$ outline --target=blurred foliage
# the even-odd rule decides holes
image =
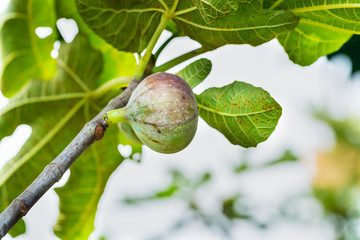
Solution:
[[[203,202],[196,197],[214,180],[213,173],[207,172],[194,177],[188,177],[178,170],[170,170],[172,179],[166,187],[148,196],[126,198],[124,202],[128,204],[144,203],[152,201],[171,199],[186,201],[188,214],[184,213],[183,218],[179,219],[167,231],[152,239],[166,239],[170,235],[196,221],[202,222],[204,226],[216,229],[223,233],[224,239],[231,239],[231,230],[236,222],[247,222],[260,229],[270,228],[278,220],[283,220],[305,224],[317,224],[311,209],[307,209],[308,213],[304,215],[304,211],[300,204],[304,204],[309,201],[321,210],[319,214],[324,218],[320,221],[330,222],[333,227],[337,240],[347,240],[360,239],[358,227],[360,219],[359,201],[360,197],[359,179],[360,173],[360,125],[357,119],[335,120],[323,113],[317,113],[316,118],[329,125],[333,132],[336,140],[334,146],[329,151],[319,152],[316,156],[317,166],[315,175],[312,184],[312,191],[288,198],[272,209],[271,217],[264,220],[256,214],[265,206],[255,205],[250,198],[240,191],[219,199],[217,203],[217,213],[210,212],[202,207]],[[300,158],[291,151],[287,149],[282,155],[275,159],[270,160],[260,165],[252,164],[247,154],[240,155],[239,164],[232,166],[233,174],[240,175],[251,171],[275,167],[285,164],[297,164]]]
[[[206,183],[211,179],[211,174],[206,172],[194,181],[184,176],[182,172],[177,170],[171,170],[170,173],[172,177],[172,181],[168,186],[149,196],[133,198],[126,198],[124,201],[129,204],[134,204],[143,201],[153,200],[180,196],[183,198],[187,198],[192,196],[192,193],[196,191],[200,187]]]
[[[317,160],[317,172],[313,182],[314,195],[322,204],[326,214],[333,224],[338,235],[338,239],[345,240],[360,239],[360,233],[358,229],[360,218],[360,210],[358,206],[360,194],[359,182],[360,174],[360,130],[359,119],[355,119],[335,120],[324,114],[317,114],[318,118],[322,120],[328,124],[334,132],[336,140],[334,147],[328,151],[318,153]]]
[[[278,164],[290,162],[294,162],[298,160],[298,159],[290,150],[286,150],[283,154],[282,156],[277,159],[272,160],[265,163],[259,166],[251,166],[250,163],[250,159],[244,158],[240,165],[236,166],[234,169],[235,173],[240,173],[247,170],[257,168],[263,168],[271,166]]]
[[[246,221],[251,223],[260,229],[266,228],[269,223],[259,220],[252,209],[251,203],[248,202],[245,195],[240,192],[223,198],[218,202],[217,213],[210,212],[202,207],[203,203],[203,199],[196,198],[213,179],[213,173],[206,172],[192,178],[184,175],[181,171],[174,169],[169,172],[171,176],[171,181],[167,186],[152,194],[139,197],[129,197],[122,200],[127,204],[137,204],[152,201],[171,199],[177,199],[186,202],[187,208],[189,214],[183,214],[183,218],[179,219],[165,232],[160,235],[150,239],[166,239],[169,234],[173,233],[182,228],[185,228],[193,222],[198,221],[202,222],[204,226],[211,228],[215,228],[223,233],[225,239],[230,239],[230,231],[233,226],[231,221]],[[238,166],[234,166],[235,173],[239,174],[246,170],[252,170],[290,162],[295,162],[297,159],[292,152],[288,150],[283,155],[276,159],[271,160],[260,166],[252,166],[246,162],[248,160],[241,159],[242,164]],[[279,209],[276,216],[280,216],[283,214],[281,209]]]

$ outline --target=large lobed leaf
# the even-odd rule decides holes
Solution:
[[[239,5],[239,1],[237,0],[220,1],[218,0],[193,0],[193,1],[199,12],[205,21],[205,22],[210,24],[214,22],[215,19],[226,14],[237,10]]]
[[[78,11],[82,17],[92,30],[117,49],[133,52],[141,52],[146,48],[147,44],[155,31],[160,21],[161,16],[165,11],[162,1],[154,0],[119,1],[105,0],[101,1],[83,0],[76,0],[76,3]]]
[[[275,11],[262,9],[261,0],[250,0],[246,1],[224,0],[219,1],[207,0],[189,0],[187,1],[180,1],[172,18],[173,22],[188,36],[202,44],[206,49],[213,49],[228,44],[245,44],[258,45],[266,42],[276,37],[277,35],[294,29],[299,19],[291,13],[280,10]],[[149,0],[117,1],[105,0],[101,1],[83,0],[76,0],[78,11],[87,24],[92,29],[109,43],[118,49],[133,52],[140,52],[144,50],[148,43],[157,26],[160,21],[161,15],[168,13],[174,2],[173,0]]]
[[[32,182],[47,164],[58,155],[75,136],[87,121],[93,117],[103,105],[101,101],[91,101],[94,99],[88,97],[99,84],[100,78],[107,70],[103,62],[105,55],[91,46],[86,35],[79,34],[72,43],[63,45],[59,53],[57,71],[55,78],[48,82],[33,80],[15,96],[11,98],[9,104],[0,110],[0,139],[11,134],[19,124],[29,124],[32,128],[31,136],[15,157],[7,162],[0,170],[0,190],[1,194],[0,211],[4,209],[15,198]],[[71,168],[71,177],[64,188],[57,190],[60,197],[60,214],[58,223],[55,230],[57,235],[63,239],[86,239],[92,231],[96,207],[108,178],[123,159],[117,149],[117,128],[109,128],[103,140],[95,144],[82,155]],[[132,55],[122,53],[120,61],[124,60],[135,63]],[[23,233],[24,229],[20,224],[14,226],[15,234]],[[122,71],[132,75],[134,71],[134,67]],[[114,95],[110,93],[108,97],[104,97],[104,103]]]
[[[198,105],[199,114],[208,124],[221,132],[231,143],[245,147],[255,147],[257,144],[266,140],[274,130],[282,113],[280,105],[271,97],[269,93],[262,89],[243,82],[235,82],[221,88],[209,88],[196,97]]]
[[[134,58],[129,59],[129,55],[119,51],[109,44],[106,43],[106,41],[94,33],[94,31],[88,27],[84,21],[80,16],[76,8],[75,0],[56,0],[56,12],[58,18],[67,18],[75,20],[77,25],[81,32],[87,35],[91,44],[93,48],[100,51],[103,55],[103,64],[106,71],[103,71],[97,82],[98,87],[110,79],[121,76],[125,76],[129,74],[129,72],[133,71],[136,63]]]
[[[60,212],[57,223],[54,227],[55,234],[62,240],[80,240],[87,239],[94,229],[94,221],[98,203],[103,193],[108,179],[113,172],[124,159],[117,150],[117,130],[115,127],[108,129],[104,138],[100,141],[89,148],[77,159],[75,164],[71,168],[71,174],[69,179],[64,187],[55,189],[60,198]]]
[[[276,37],[277,35],[294,29],[298,22],[298,18],[289,12],[282,11],[262,10],[261,0],[249,0],[247,1],[239,1],[236,11],[230,11],[215,19],[211,23],[207,23],[204,19],[202,14],[194,7],[191,1],[180,1],[178,8],[178,12],[173,19],[178,26],[186,35],[202,44],[204,48],[214,49],[227,44],[249,44],[255,46],[266,42]],[[226,4],[227,1],[221,1],[221,4]]]
[[[189,85],[192,88],[196,87],[199,84],[208,76],[211,70],[212,66],[212,64],[210,60],[203,58],[202,58],[198,60],[194,62],[193,62],[180,71],[175,75],[177,75],[184,79]]]
[[[279,35],[278,39],[288,54],[291,60],[300,65],[310,65],[320,57],[338,50],[353,34],[360,34],[360,2],[357,0],[301,0],[264,0],[264,8],[290,11],[301,18],[295,30],[290,32]]]
[[[2,60],[2,68],[0,68],[0,84],[2,93],[9,98],[17,92],[31,79],[50,80],[55,74],[56,62],[52,59],[50,54],[53,48],[54,43],[56,39],[55,28],[55,23],[54,0],[11,0],[7,10],[0,18],[0,44]],[[42,39],[35,34],[35,29],[39,27],[50,27],[54,32],[47,37]]]

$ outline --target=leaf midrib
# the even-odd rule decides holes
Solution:
[[[80,218],[71,230],[67,232],[63,239],[73,239],[73,235],[81,231],[81,228],[86,220],[87,217],[93,213],[92,209],[97,205],[97,197],[100,193],[102,189],[101,187],[103,183],[102,177],[101,164],[100,165],[101,160],[99,156],[99,154],[96,148],[92,146],[91,150],[94,158],[97,172],[96,179],[96,183],[95,187],[91,189],[92,195],[90,200],[85,208],[85,209],[81,214]],[[87,104],[86,103],[84,112],[86,121],[87,123],[90,119],[89,105]]]
[[[162,9],[156,8],[137,9],[123,9],[117,10],[110,8],[103,8],[91,6],[88,4],[82,1],[79,1],[77,2],[85,6],[90,10],[93,9],[93,10],[97,10],[103,12],[112,12],[118,14],[125,12],[128,13],[137,13],[150,12],[152,11],[157,12],[166,13],[166,11]],[[83,12],[87,12],[85,11],[80,11]]]
[[[2,29],[6,22],[7,22],[13,19],[20,19],[27,20],[28,18],[29,17],[25,14],[16,12],[11,12],[13,13],[6,13],[1,17],[0,15],[0,29]]]
[[[344,8],[358,8],[360,7],[360,3],[333,3],[335,4],[331,4],[321,5],[311,6],[295,8],[291,8],[286,9],[293,13],[309,12],[325,10],[339,9]],[[278,0],[268,9],[273,10],[284,1],[282,0]]]
[[[192,71],[190,71],[190,76],[186,76],[186,80],[191,87],[192,88],[196,87],[201,81],[199,83],[198,79],[202,79],[202,77],[198,75],[201,75],[199,74],[204,73],[204,69],[206,65],[201,63],[202,65],[203,66],[199,67],[201,69],[199,69],[195,67],[195,69],[192,73]],[[195,84],[192,82],[195,78]],[[185,73],[182,75],[185,76]]]
[[[40,51],[37,45],[35,37],[35,28],[33,20],[34,19],[32,10],[33,0],[28,0],[27,9],[27,18],[28,24],[29,36],[33,51],[34,55],[36,59],[37,64],[39,65],[39,69],[43,78],[45,77],[44,68],[45,68],[44,65],[45,65],[40,56]]]
[[[28,152],[19,159],[17,161],[13,162],[12,163],[11,167],[7,169],[6,173],[0,175],[0,186],[3,185],[14,172],[31,158],[47,144],[65,125],[77,112],[86,102],[86,98],[84,98],[73,107],[46,135]]]
[[[57,59],[58,65],[63,68],[63,70],[71,76],[75,81],[85,92],[89,92],[90,90],[89,88],[79,76],[63,61],[61,59]]]
[[[261,29],[265,29],[276,28],[285,26],[289,25],[293,25],[293,24],[298,22],[297,20],[295,21],[287,22],[278,24],[266,25],[261,25],[248,27],[232,28],[219,28],[206,26],[195,23],[180,17],[174,17],[175,20],[177,20],[181,21],[198,28],[211,31],[225,32],[242,31],[252,30]]]
[[[223,112],[222,111],[218,111],[214,109],[207,107],[199,103],[197,103],[198,108],[200,108],[213,113],[216,114],[224,116],[235,117],[243,117],[250,116],[267,112],[273,110],[281,108],[279,107],[281,106],[277,106],[264,110],[255,112],[245,113],[239,113],[235,114]]]
[[[356,3],[350,4],[342,3],[344,4],[333,4],[321,5],[317,6],[305,7],[289,9],[288,10],[293,13],[311,12],[318,11],[326,10],[343,9],[347,9],[347,8],[351,9],[356,8],[360,8],[360,3]]]
[[[343,41],[341,40],[325,40],[320,38],[316,38],[312,36],[307,34],[298,27],[299,28],[295,28],[294,31],[298,32],[298,34],[303,36],[304,37],[316,42],[321,43],[338,43]]]
[[[0,117],[2,116],[11,110],[20,107],[30,104],[37,103],[42,103],[56,101],[67,100],[79,98],[84,98],[86,95],[86,93],[81,92],[78,92],[74,93],[62,94],[58,95],[46,96],[35,97],[23,99],[9,104],[0,111]]]
[[[299,22],[303,23],[320,27],[335,31],[340,31],[353,34],[360,34],[360,31],[357,31],[344,28],[338,27],[324,23],[323,23],[309,19],[301,18]]]
[[[169,7],[165,4],[166,3],[162,1],[164,0],[158,0],[158,1],[164,8],[166,12],[169,12]]]

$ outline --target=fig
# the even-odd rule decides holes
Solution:
[[[155,73],[145,78],[137,87],[132,94],[127,105],[123,108],[110,111],[104,115],[104,120],[109,124],[120,122],[125,122],[130,125],[141,142],[155,151],[162,153],[174,153],[182,150],[189,145],[195,134],[197,128],[198,112],[196,100],[191,88],[186,81],[177,75],[166,73]]]
[[[127,123],[123,122],[117,123],[120,130],[127,139],[133,142],[138,144],[142,144],[142,143],[135,133],[131,126]]]

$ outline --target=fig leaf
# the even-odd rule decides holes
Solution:
[[[205,48],[210,49],[214,49],[227,44],[249,44],[255,46],[265,43],[276,37],[278,34],[290,31],[294,29],[298,22],[298,17],[291,13],[280,10],[275,11],[262,9],[262,0],[238,1],[218,1],[217,6],[224,6],[226,10],[226,14],[216,11],[217,16],[211,13],[218,8],[211,7],[209,20],[203,16],[209,13],[208,9],[201,8],[193,11],[188,11],[184,14],[176,15],[173,20],[177,26],[181,29],[184,34],[197,41]],[[180,1],[178,8],[179,13],[180,11],[194,7],[193,1]],[[215,3],[217,1],[207,1]],[[202,12],[203,9],[206,13]]]
[[[282,45],[292,61],[302,66],[310,65],[320,57],[338,50],[344,43],[348,41],[353,34],[360,34],[360,6],[359,1],[355,0],[322,1],[318,0],[307,0],[303,1],[293,0],[280,1],[272,0],[264,0],[264,8],[275,10],[283,10],[291,12],[301,18],[295,30],[287,33],[281,34],[277,37],[281,45]]]
[[[106,94],[101,101],[93,101],[87,97],[87,93],[95,90],[101,80],[100,76],[108,69],[104,63],[104,58],[111,57],[93,48],[88,37],[81,33],[69,44],[62,44],[57,61],[58,63],[56,76],[50,81],[31,80],[21,91],[11,98],[8,104],[0,110],[0,139],[10,135],[21,124],[31,125],[32,134],[16,156],[6,162],[0,170],[0,190],[3,194],[0,203],[0,212],[6,207],[35,179],[48,163],[62,151],[82,128],[86,122],[95,116],[98,112],[116,93]],[[56,235],[62,239],[87,239],[94,227],[93,223],[98,202],[101,196],[108,178],[123,159],[118,151],[117,128],[108,129],[107,137],[96,143],[83,153],[71,167],[71,174],[66,186],[56,190],[60,197],[60,217],[54,230]],[[122,57],[117,60],[134,62],[132,54],[122,53]],[[126,74],[133,75],[133,67]]]
[[[10,97],[17,93],[30,79],[49,80],[54,77],[56,68],[56,61],[50,55],[57,37],[55,23],[55,15],[54,0],[35,0],[31,1],[19,0],[11,0],[6,11],[0,18],[0,38],[1,60],[3,65],[0,69],[0,84],[2,93],[7,97]],[[43,30],[45,26],[51,35],[37,36],[36,31]]]
[[[175,75],[177,75],[184,79],[190,86],[192,88],[196,87],[199,84],[210,74],[212,66],[212,64],[210,60],[203,58],[200,59],[190,64]]]
[[[294,29],[298,22],[298,18],[291,13],[280,10],[275,11],[262,9],[262,0],[241,1],[233,0],[208,0],[207,2],[198,0],[188,1],[180,1],[172,18],[174,25],[172,29],[179,28],[183,34],[197,41],[207,49],[214,49],[227,44],[245,44],[258,45],[266,42],[276,37],[277,35]],[[140,0],[124,1],[119,1],[105,0],[101,1],[83,0],[76,0],[77,8],[81,16],[91,29],[106,41],[117,49],[132,52],[141,52],[145,49],[157,27],[160,21],[161,16],[174,4],[174,0],[166,0],[162,1],[152,0],[144,1]]]
[[[209,88],[199,95],[196,95],[197,105],[198,103],[199,116],[203,118],[208,124],[222,133],[231,143],[245,147],[254,147],[267,139],[274,130],[282,113],[281,107],[270,95],[270,94],[261,88],[252,86],[251,84],[235,81],[234,83],[220,88]]]

